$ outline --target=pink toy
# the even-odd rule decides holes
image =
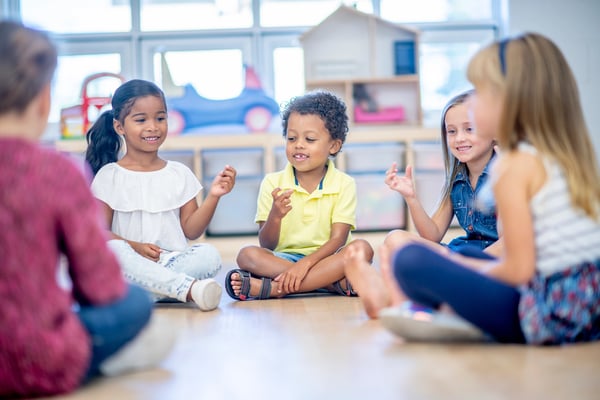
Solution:
[[[355,106],[354,111],[354,118],[355,122],[360,123],[378,123],[401,122],[405,120],[405,112],[403,106],[388,107],[380,108],[379,110],[372,112],[365,111],[361,106]]]

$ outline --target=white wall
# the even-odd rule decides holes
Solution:
[[[509,0],[508,23],[509,34],[516,34],[526,31],[534,31],[545,35],[554,41],[562,50],[574,73],[579,87],[585,117],[596,151],[597,157],[600,161],[600,0]]]

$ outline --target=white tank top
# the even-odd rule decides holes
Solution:
[[[532,211],[536,250],[536,266],[542,275],[547,276],[585,262],[592,262],[600,260],[600,221],[592,219],[580,209],[575,209],[571,203],[568,185],[560,165],[544,157],[543,161],[547,175],[547,180],[537,193],[531,199],[530,206]],[[537,150],[529,144],[521,143],[518,150],[532,154],[538,155]]]

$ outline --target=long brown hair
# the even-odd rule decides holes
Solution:
[[[600,216],[600,172],[582,110],[576,81],[566,60],[558,47],[548,38],[536,33],[526,33],[517,37],[493,43],[479,51],[472,59],[469,65],[467,75],[476,88],[485,87],[496,91],[503,100],[502,113],[497,131],[497,138],[502,151],[513,151],[521,141],[529,142],[543,155],[557,162],[562,168],[567,180],[572,204],[594,219]]]
[[[57,50],[46,33],[25,26],[20,23],[11,21],[0,21],[0,114],[12,112],[22,113],[36,96],[40,93],[45,86],[50,83],[57,65]]]

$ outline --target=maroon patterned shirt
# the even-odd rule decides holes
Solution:
[[[72,308],[74,303],[85,305],[101,305],[109,303],[124,295],[126,287],[116,260],[106,245],[107,237],[100,213],[85,176],[72,160],[50,149],[45,149],[36,143],[16,138],[0,138],[0,397],[44,395],[68,392],[79,386],[87,370],[91,355],[90,338]],[[66,290],[57,283],[57,268],[60,254],[64,254],[68,260],[72,289]]]

